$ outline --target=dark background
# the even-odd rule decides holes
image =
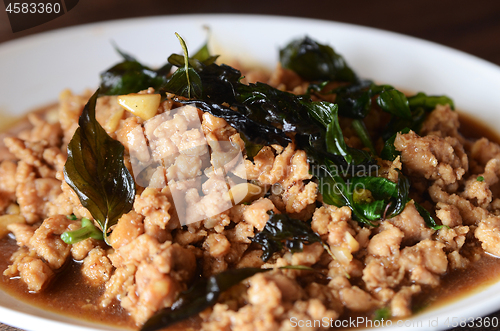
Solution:
[[[264,14],[305,17],[343,22],[373,27],[400,33],[428,40],[466,52],[500,65],[500,1],[496,0],[469,1],[459,0],[388,0],[384,1],[338,0],[277,0],[224,0],[220,1],[194,0],[187,1],[153,0],[134,1],[130,0],[80,0],[74,9],[52,21],[24,31],[12,33],[4,6],[0,4],[0,43],[25,36],[64,27],[106,20],[159,15],[202,13],[233,13]],[[0,324],[0,331],[17,330]],[[489,330],[484,328],[474,328],[470,330]],[[493,315],[500,318],[500,311]]]

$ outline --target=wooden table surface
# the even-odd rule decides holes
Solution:
[[[212,1],[200,0],[180,1],[158,0],[81,0],[76,7],[64,15],[44,24],[21,32],[12,33],[5,10],[0,11],[0,43],[32,34],[69,26],[106,20],[157,15],[201,13],[233,13],[266,14],[315,18],[358,24],[397,32],[432,41],[469,53],[494,63],[500,66],[500,1],[494,0],[469,1],[461,0],[414,0],[410,1],[398,0],[374,1],[346,0],[309,0],[305,1],[289,0],[254,0],[248,1],[232,0]],[[13,331],[18,329],[0,324],[0,331]],[[491,328],[472,328],[477,331],[494,330]],[[500,310],[492,315],[500,318]]]

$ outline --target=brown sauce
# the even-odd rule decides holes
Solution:
[[[484,137],[493,142],[500,144],[500,129],[495,129],[490,127],[486,124],[479,120],[473,117],[473,115],[463,113],[459,111],[460,129],[460,133],[466,137],[475,140]]]
[[[500,280],[500,259],[487,254],[483,253],[478,261],[470,264],[468,268],[460,270],[455,270],[442,277],[438,290],[429,288],[425,290],[414,299],[414,305],[417,313],[437,308],[476,293]]]
[[[40,293],[33,293],[29,292],[26,285],[16,277],[12,279],[3,275],[3,271],[10,265],[10,257],[18,248],[14,239],[9,236],[0,239],[0,289],[12,296],[43,309],[75,318],[132,330],[137,328],[133,320],[121,306],[118,301],[106,308],[100,308],[99,303],[99,298],[104,291],[103,287],[94,287],[86,283],[84,278],[80,272],[80,264],[76,262],[68,263],[50,285],[50,291],[44,291]],[[434,309],[473,294],[500,280],[500,259],[484,253],[478,261],[470,264],[465,270],[455,270],[442,277],[439,288],[425,288],[422,293],[414,297],[415,314]],[[460,133],[468,138],[475,139],[483,137],[500,144],[500,134],[471,115],[459,113],[460,123]],[[0,134],[0,154],[5,147],[2,140],[6,134],[13,134],[30,127],[26,115],[16,121],[10,130]],[[200,329],[200,321],[195,318],[178,324],[167,329],[169,331],[196,330]],[[54,108],[54,104],[36,110],[37,114],[43,114]],[[341,315],[341,319],[350,317],[365,316],[364,314]],[[4,158],[0,155],[0,161]]]
[[[109,308],[103,309],[98,305],[98,301],[103,291],[103,288],[98,288],[88,285],[79,271],[79,264],[75,262],[68,263],[59,273],[50,285],[50,291],[43,291],[40,293],[30,293],[25,283],[16,278],[12,279],[3,275],[3,271],[7,268],[10,263],[10,257],[17,249],[16,241],[9,236],[0,239],[0,271],[0,289],[19,299],[35,306],[54,312],[66,315],[80,319],[132,329],[134,325],[133,321],[117,302]]]

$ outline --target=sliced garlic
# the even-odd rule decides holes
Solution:
[[[4,216],[0,216],[0,238],[2,238],[10,232],[7,228],[8,224],[21,223],[26,223],[26,221],[24,217],[20,215],[2,215]]]
[[[108,133],[116,131],[118,127],[119,123],[123,116],[125,110],[123,108],[119,108],[111,115],[105,124],[104,128]]]
[[[9,205],[6,210],[6,214],[12,215],[16,215],[20,214],[20,209],[19,205],[13,203]]]
[[[126,95],[121,95],[117,97],[118,102],[123,108],[137,116],[141,117],[142,119],[147,120],[155,116],[158,110],[161,100],[160,94],[142,94],[133,93]]]
[[[340,263],[345,265],[346,264],[350,263],[352,261],[353,257],[351,253],[347,248],[343,247],[334,247],[329,247],[331,251],[335,257]]]
[[[249,202],[257,199],[261,197],[265,194],[265,190],[261,187],[253,184],[247,183],[242,183],[232,187],[227,193],[227,195],[234,205]]]
[[[355,252],[359,250],[360,246],[356,239],[350,233],[346,231],[344,237],[345,241],[348,245],[351,251],[351,252]]]

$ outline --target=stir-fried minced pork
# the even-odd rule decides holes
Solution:
[[[97,101],[96,118],[109,135],[125,147],[125,167],[135,176],[137,192],[131,210],[121,216],[104,241],[91,238],[70,245],[60,238],[64,232],[80,229],[82,218],[93,218],[64,178],[63,169],[67,156],[66,149],[78,126],[78,120],[91,92],[76,95],[67,90],[60,94],[58,105],[49,110],[58,114],[58,121],[49,121],[47,114],[33,114],[28,117],[31,127],[3,139],[9,153],[0,159],[0,213],[21,219],[6,226],[19,247],[3,275],[20,279],[31,292],[50,291],[51,281],[63,274],[65,264],[76,261],[87,286],[103,289],[97,304],[103,308],[119,303],[139,327],[158,311],[172,306],[182,292],[189,288],[198,277],[207,278],[228,270],[251,267],[272,269],[253,275],[223,294],[216,303],[199,314],[199,325],[205,330],[291,330],[291,318],[310,320],[326,318],[334,320],[356,315],[371,316],[379,308],[389,308],[392,318],[404,318],[412,314],[412,301],[416,296],[439,287],[443,276],[476,263],[483,251],[500,257],[500,199],[498,185],[500,173],[500,145],[485,138],[471,140],[461,135],[458,114],[448,105],[438,105],[429,114],[419,130],[396,133],[394,143],[396,155],[392,161],[378,159],[378,176],[395,184],[403,173],[411,182],[410,198],[399,214],[385,218],[393,207],[388,205],[378,225],[362,224],[349,206],[336,206],[325,203],[306,152],[293,138],[289,144],[264,146],[251,158],[245,154],[246,139],[225,120],[190,105],[182,104],[169,95],[162,101],[153,117],[145,119],[123,109],[115,96],[102,96]],[[284,214],[304,222],[322,241],[306,242],[301,249],[282,249],[264,261],[263,248],[253,242],[273,216]],[[262,80],[279,89],[303,95],[309,85],[295,73],[280,66],[269,76],[259,71],[248,71],[244,81]],[[387,115],[375,110],[365,122],[367,129],[376,132]],[[347,145],[356,149],[364,146],[350,126],[342,127]],[[176,204],[176,191],[185,190],[184,205]],[[156,94],[155,88],[148,88],[137,95]],[[240,165],[234,159],[238,153],[245,155]],[[235,181],[243,174],[247,175],[239,187]],[[248,189],[235,201],[239,189]],[[352,123],[351,119],[341,118],[340,123]],[[429,216],[438,223],[429,225]],[[421,213],[424,206],[430,215]],[[261,191],[251,192],[257,186]]]

